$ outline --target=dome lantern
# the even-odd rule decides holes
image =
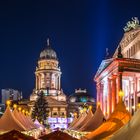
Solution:
[[[40,59],[50,59],[57,60],[57,56],[56,52],[52,49],[50,44],[49,37],[47,40],[47,47],[45,47],[45,48],[40,54]]]

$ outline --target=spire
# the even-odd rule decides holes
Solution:
[[[47,38],[45,45],[47,48],[51,48],[50,44],[50,40],[51,39]]]

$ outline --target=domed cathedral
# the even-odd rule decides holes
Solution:
[[[35,102],[38,96],[39,91],[40,92],[43,92],[48,103],[50,115],[50,117],[58,117],[62,116],[66,117],[67,115],[67,109],[66,96],[61,88],[61,74],[62,74],[61,70],[59,66],[59,63],[56,52],[53,50],[50,44],[49,39],[47,39],[47,44],[44,50],[40,53],[40,57],[39,57],[35,73],[35,77],[36,79],[35,84],[35,88],[33,91],[33,92],[30,97],[30,100],[32,103],[31,107],[33,104],[33,102]]]
[[[75,89],[75,93],[71,94],[68,98],[68,105],[69,103],[68,110],[68,114],[70,115],[76,113],[77,113],[78,116],[80,113],[80,111],[85,110],[86,108],[86,110],[90,107],[92,107],[92,111],[94,112],[96,107],[95,99],[89,95],[86,89],[82,90],[84,89]]]
[[[96,83],[97,95],[97,102],[100,102],[101,108],[104,113],[104,115],[109,116],[111,112],[113,112],[114,109],[121,95],[120,94],[122,90],[123,92],[123,99],[128,110],[133,114],[137,110],[140,105],[140,26],[139,21],[137,17],[134,17],[130,22],[129,20],[124,28],[124,33],[123,37],[114,53],[114,54],[111,58],[103,60],[100,65],[94,79]]]

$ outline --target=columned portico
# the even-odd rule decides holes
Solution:
[[[117,102],[117,96],[116,92],[117,94],[116,89],[116,77],[118,76],[113,75],[112,78],[112,91],[111,89],[112,95],[112,111],[111,109],[112,113],[114,109]]]
[[[122,58],[112,58],[114,59],[108,61],[110,62],[108,66],[100,72],[98,71],[100,73],[96,73],[95,80],[97,82],[98,88],[98,93],[97,102],[100,102],[102,111],[103,111],[105,116],[108,116],[114,109],[119,99],[119,91],[121,91],[121,89],[124,93],[124,99],[127,109],[133,114],[137,107],[140,102],[140,97],[138,102],[138,96],[140,96],[138,90],[140,91],[140,89],[138,85],[140,85],[140,60],[130,59]],[[134,68],[134,66],[138,66]],[[129,67],[125,67],[128,66],[129,64]],[[114,67],[114,69],[111,68]],[[99,91],[100,89],[100,93]]]
[[[110,114],[112,111],[112,99],[111,86],[111,80],[112,79],[108,78],[108,91],[107,100],[108,104],[107,105],[107,112]]]
[[[132,21],[129,21],[126,25],[124,29],[124,35],[117,48],[115,51],[114,55],[109,59],[103,60],[100,65],[98,70],[94,78],[94,79],[97,85],[101,82],[106,83],[108,82],[108,85],[104,84],[105,87],[102,93],[101,91],[98,96],[103,95],[102,99],[104,100],[99,100],[97,97],[97,100],[101,102],[103,112],[105,113],[106,111],[103,107],[107,106],[106,105],[106,96],[108,97],[107,101],[108,106],[110,105],[110,101],[112,101],[112,106],[107,110],[110,115],[111,110],[112,111],[113,111],[119,99],[119,91],[123,90],[124,94],[124,95],[123,99],[127,108],[132,114],[137,110],[138,106],[140,106],[140,26],[138,18],[134,17],[136,18],[132,18]],[[110,85],[109,78],[111,79],[111,87]],[[131,26],[129,25],[134,24]]]

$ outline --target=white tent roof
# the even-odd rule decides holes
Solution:
[[[27,121],[28,120],[25,120],[22,114],[20,113],[22,112],[18,112],[17,109],[14,109],[13,114],[18,121],[27,129],[30,130],[31,128]]]
[[[38,128],[43,127],[41,128],[45,128],[42,124],[41,125],[37,119],[34,121],[35,126]]]
[[[88,140],[99,139],[97,140],[104,139],[110,137],[125,124],[128,123],[129,119],[130,121],[131,116],[129,112],[127,111],[123,101],[121,99],[116,106],[115,110],[111,114],[108,120],[105,122],[95,130],[85,136],[87,140],[88,138]]]
[[[22,114],[24,119],[25,119],[28,124],[29,125],[31,129],[33,129],[37,128],[34,124],[34,123],[31,118],[30,116],[26,116]]]
[[[78,118],[76,116],[68,128],[69,129],[71,129],[77,122]]]
[[[14,129],[17,130],[22,131],[26,131],[27,130],[14,116],[10,110],[10,109],[11,108],[7,107],[3,115],[0,119],[0,131],[9,131]]]
[[[101,110],[100,106],[99,105],[94,115],[92,114],[86,118],[87,122],[86,120],[85,122],[81,128],[80,127],[79,131],[92,131],[99,127],[103,122],[104,116],[102,111]]]
[[[85,112],[81,114],[78,119],[76,124],[71,128],[69,129],[73,130],[77,130],[79,127],[79,126],[83,125],[83,122],[85,118],[87,115],[87,113]]]
[[[87,121],[88,123],[93,116],[94,116],[91,110],[89,110],[86,116],[82,122],[83,123],[79,124],[79,126],[77,128],[78,131],[80,131],[82,127],[86,124],[87,124]]]
[[[134,115],[130,121],[119,130],[115,133],[111,139],[112,140],[118,140],[123,138],[123,140],[129,140],[127,139],[132,140],[139,140],[140,138],[140,108]]]

